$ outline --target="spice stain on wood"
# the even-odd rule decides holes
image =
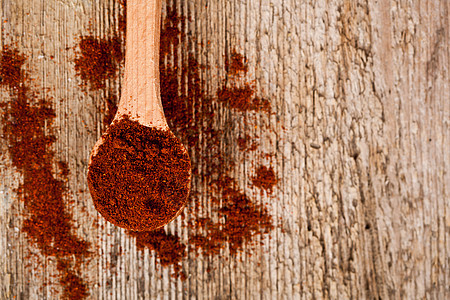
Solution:
[[[204,178],[211,181],[209,185],[212,193],[218,193],[211,203],[216,203],[214,210],[226,220],[223,225],[209,217],[198,217],[199,212],[204,209],[197,198],[201,192],[196,185],[192,187],[191,195],[196,195],[191,198],[192,207],[188,207],[190,221],[181,226],[193,232],[187,242],[193,245],[192,251],[200,251],[205,255],[219,255],[221,250],[228,244],[232,253],[242,250],[245,244],[250,244],[257,235],[270,232],[272,228],[271,219],[265,207],[251,202],[248,196],[237,188],[237,183],[227,176],[231,169],[224,168],[224,154],[219,147],[222,137],[219,131],[213,129],[213,105],[218,101],[241,111],[258,110],[258,106],[245,104],[255,102],[253,87],[246,83],[244,90],[233,90],[233,95],[238,101],[208,95],[203,91],[205,83],[200,79],[200,70],[206,66],[200,66],[194,57],[183,55],[179,58],[175,47],[186,42],[184,33],[177,28],[186,26],[186,19],[178,15],[175,9],[167,6],[167,15],[163,22],[161,38],[161,73],[162,101],[167,118],[172,130],[191,148],[192,159],[206,166],[205,170],[213,170],[218,178],[214,180],[199,172],[200,166],[194,164],[194,173],[200,181]],[[99,68],[100,75],[92,75],[91,61],[98,60],[98,53],[104,53],[103,62],[110,62],[110,52],[104,52],[96,46],[102,44],[98,42],[87,44],[83,41],[97,39],[90,37],[83,37],[80,44],[81,54],[76,61],[77,74],[95,90],[103,88],[106,77],[102,75],[105,67]],[[154,238],[161,242],[165,236],[169,242],[179,238],[169,233],[163,235],[160,231],[143,233],[131,233],[142,250],[145,244],[156,253],[163,266],[174,265],[174,275],[184,280],[186,278],[181,271],[178,258],[165,257],[169,252],[146,241],[155,234]],[[247,68],[244,56],[233,50],[228,67],[231,76],[238,79],[238,72],[242,78]],[[188,82],[187,93],[180,92],[180,71],[182,78],[181,82]],[[200,136],[207,137],[208,144],[205,150],[200,143]],[[229,204],[219,205],[222,199],[229,199]],[[253,226],[241,226],[244,220]],[[85,52],[86,45],[94,49]],[[184,247],[185,242],[177,241]],[[200,218],[202,222],[197,222],[195,218]],[[175,65],[168,64],[171,60]],[[103,43],[109,43],[106,39]],[[251,148],[255,148],[254,142]],[[196,108],[193,112],[192,107]]]
[[[105,38],[97,38],[91,35],[86,36],[82,36],[76,50],[78,52],[75,61],[74,59],[76,73],[87,86],[90,90],[100,90],[106,88],[107,80],[112,79],[117,75],[118,69],[124,58],[122,47],[122,42],[119,37]]]
[[[273,187],[277,184],[278,180],[274,171],[272,167],[269,168],[265,166],[261,166],[256,169],[256,173],[252,180],[253,185],[262,189],[266,190],[271,193],[273,191]]]
[[[3,79],[1,85],[9,90],[11,102],[2,103],[3,115],[1,119],[2,125],[2,132],[8,145],[8,153],[13,166],[20,172],[23,178],[16,191],[18,197],[24,204],[24,209],[21,213],[22,217],[21,231],[28,237],[30,244],[38,248],[42,256],[55,258],[57,265],[58,279],[63,288],[62,297],[68,299],[75,298],[82,299],[86,297],[88,293],[86,284],[79,274],[79,267],[89,254],[89,243],[81,239],[74,233],[72,213],[67,210],[66,199],[71,196],[64,182],[69,174],[64,162],[56,162],[51,148],[55,140],[52,125],[56,116],[50,101],[37,93],[30,84],[29,72],[24,69],[25,57],[17,49],[4,45],[0,60],[0,75]],[[54,173],[53,166],[56,163],[63,167],[59,179]],[[75,257],[75,262],[70,262],[71,256]],[[24,259],[31,259],[30,253]]]

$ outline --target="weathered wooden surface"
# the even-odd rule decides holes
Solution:
[[[93,283],[90,288],[91,299],[212,298],[267,299],[353,298],[362,299],[450,299],[450,180],[449,1],[409,1],[395,0],[363,1],[234,0],[220,1],[175,1],[179,11],[190,18],[188,33],[198,40],[189,45],[201,62],[218,67],[203,72],[207,79],[217,76],[224,64],[223,55],[232,46],[249,57],[251,79],[256,79],[260,96],[268,97],[277,109],[277,116],[260,118],[260,126],[256,129],[266,152],[277,151],[273,164],[281,180],[269,207],[278,227],[252,255],[244,254],[232,259],[225,251],[221,258],[203,260],[192,255],[182,264],[189,277],[185,282],[170,277],[170,270],[159,267],[150,251],[139,252],[134,243],[123,231],[105,223],[105,230],[92,230],[92,223],[98,219],[87,190],[86,175],[89,152],[100,133],[99,95],[86,94],[79,88],[73,65],[73,48],[77,38],[91,28],[96,35],[107,35],[111,24],[117,24],[119,5],[111,0],[94,1],[74,0],[1,0],[2,44],[16,43],[30,58],[28,62],[37,85],[50,88],[56,101],[58,137],[56,144],[57,155],[67,161],[72,172],[69,184],[75,200],[73,208],[81,236],[98,246],[99,256],[84,265],[84,275]],[[2,299],[58,299],[58,286],[41,287],[43,282],[51,282],[56,267],[50,259],[37,259],[40,263],[27,268],[25,259],[29,252],[39,254],[20,232],[20,220],[13,212],[21,208],[13,190],[20,178],[6,158],[1,163],[0,203],[0,294]],[[244,173],[247,165],[260,160],[260,152],[239,164],[236,172]],[[169,227],[184,236],[179,220]],[[8,94],[2,91],[2,101],[8,101]],[[1,152],[6,153],[6,145],[1,143]],[[233,130],[242,130],[242,123]]]

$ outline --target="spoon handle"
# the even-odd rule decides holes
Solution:
[[[161,102],[160,93],[159,56],[161,16],[161,0],[127,0],[126,6],[127,18],[126,41],[125,66],[124,79],[122,92],[117,114],[115,120],[124,115],[129,115],[131,119],[136,120],[143,125],[164,129],[168,128]]]

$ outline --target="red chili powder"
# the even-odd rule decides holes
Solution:
[[[118,101],[119,97],[113,89],[107,87],[107,81],[116,78],[119,70],[124,61],[124,41],[126,34],[126,0],[119,0],[122,9],[119,15],[118,22],[119,31],[114,36],[106,38],[97,38],[92,35],[82,36],[76,46],[75,70],[77,75],[82,81],[81,87],[86,87],[92,91],[103,91],[102,95],[104,96],[106,107],[105,116],[103,120],[104,128],[107,128],[111,123],[117,111]]]
[[[63,299],[86,299],[89,295],[88,290],[86,285],[83,281],[80,276],[79,271],[73,270],[69,263],[63,260],[57,259],[57,269],[60,273],[59,279],[62,283],[63,289]]]
[[[243,74],[245,75],[248,71],[248,62],[246,58],[246,57],[239,53],[234,49],[233,48],[230,55],[225,57],[225,66],[227,73],[227,75],[231,76],[235,76]]]
[[[265,233],[269,233],[273,228],[272,219],[267,209],[264,205],[254,203],[249,196],[237,188],[237,182],[230,177],[225,176],[216,182],[216,186],[222,191],[221,196],[222,205],[218,209],[218,214],[219,218],[225,220],[222,222],[215,222],[209,218],[202,218],[196,227],[202,228],[203,234],[195,234],[188,240],[205,254],[210,255],[218,255],[220,250],[228,245],[231,254],[233,255],[242,250],[244,245],[249,245],[255,242],[254,237]]]
[[[58,167],[60,175],[65,179],[68,178],[70,172],[68,166],[66,162],[62,161],[58,161]]]
[[[240,151],[243,152],[248,152],[256,150],[258,147],[258,143],[249,136],[249,135],[246,134],[242,137],[238,137],[237,139],[237,143]]]
[[[92,158],[89,168],[88,177],[89,186],[95,207],[106,220],[118,226],[135,231],[147,231],[156,229],[166,224],[175,217],[184,206],[189,193],[190,183],[190,162],[189,157],[182,145],[170,131],[145,126],[136,121],[130,120],[127,116],[113,123],[106,132],[96,154]]]
[[[172,53],[165,49],[176,49],[174,45],[183,45],[186,37],[178,28],[184,28],[185,19],[180,19],[176,13],[175,8],[169,7],[166,19],[163,23],[161,34],[161,61],[160,65],[161,75],[161,96],[164,109],[171,129],[193,149],[191,160],[198,162],[199,166],[194,166],[193,181],[205,181],[211,192],[220,195],[209,202],[212,210],[219,217],[213,219],[211,215],[203,216],[198,213],[207,209],[201,207],[202,203],[194,197],[202,191],[193,186],[191,205],[187,209],[187,214],[190,219],[190,231],[189,244],[206,255],[218,255],[222,249],[228,246],[232,255],[242,250],[244,244],[249,244],[254,241],[254,237],[272,230],[272,219],[265,206],[253,203],[247,195],[239,189],[236,181],[229,176],[233,173],[233,165],[228,156],[227,149],[219,147],[225,138],[225,130],[216,129],[214,116],[216,111],[216,104],[220,102],[225,103],[231,108],[235,108],[239,112],[244,112],[249,110],[268,111],[270,107],[269,102],[258,98],[254,96],[255,90],[249,83],[242,88],[225,89],[225,80],[222,84],[223,88],[213,97],[206,94],[202,88],[207,85],[200,77],[201,66],[194,57],[186,54],[179,57],[176,50]],[[227,59],[229,71],[235,76],[238,72],[245,74],[247,68],[245,63],[246,59],[233,50],[234,55]],[[174,62],[174,65],[164,63],[167,61]],[[229,80],[230,84],[235,85],[235,81]],[[181,73],[181,80],[177,77]]]
[[[124,55],[122,49],[122,39],[117,36],[105,39],[97,38],[91,35],[87,36],[83,36],[78,44],[79,49],[75,61],[75,70],[77,74],[82,80],[84,84],[88,86],[92,90],[105,89],[107,80],[116,76],[120,64],[124,58]]]
[[[235,109],[241,112],[251,111],[268,112],[270,111],[270,101],[255,96],[255,86],[252,84],[247,82],[239,87],[238,82],[240,78],[238,75],[245,76],[248,71],[248,62],[246,57],[241,54],[237,53],[235,49],[232,49],[230,55],[225,57],[225,67],[227,72],[227,76],[231,76],[230,81],[224,81],[220,89],[218,90],[217,95],[218,101],[227,104],[230,108]],[[236,82],[232,80],[236,78]]]
[[[241,112],[252,111],[261,111],[270,112],[270,103],[268,100],[264,99],[254,96],[255,92],[255,87],[252,85],[247,83],[242,87],[238,87],[237,85],[233,85],[229,87],[225,84],[218,90],[217,95],[218,100],[223,103],[227,104],[230,108],[235,109]]]
[[[11,101],[1,104],[4,111],[1,121],[12,164],[22,175],[23,179],[17,190],[18,196],[24,202],[23,224],[21,229],[40,250],[43,255],[54,257],[60,272],[59,281],[63,287],[63,299],[85,299],[88,295],[86,284],[79,275],[79,267],[84,259],[88,254],[89,244],[77,236],[74,232],[72,216],[64,201],[70,195],[65,183],[69,175],[65,163],[59,162],[60,173],[58,178],[52,168],[56,158],[51,148],[56,138],[52,133],[52,124],[55,118],[55,114],[50,100],[40,97],[30,89],[27,73],[22,69],[26,58],[11,46],[4,46],[0,59],[0,67],[1,85],[9,89]]]
[[[157,230],[145,232],[138,232],[128,231],[129,236],[136,237],[136,244],[138,248],[142,250],[148,248],[155,251],[156,255],[160,262],[161,266],[167,266],[174,265],[174,275],[176,277],[180,275],[184,277],[184,274],[181,270],[181,266],[180,264],[182,260],[186,255],[186,246],[182,243],[177,235],[168,234],[162,229],[157,229]]]
[[[25,78],[22,78],[24,75],[21,69],[26,60],[25,56],[19,54],[17,50],[11,49],[7,46],[4,46],[2,53],[2,62],[0,66],[0,72],[1,76],[0,81],[1,85],[6,86],[10,88],[17,88],[23,80]]]
[[[232,185],[237,183],[230,180],[226,185],[222,187],[222,196],[224,201],[223,206],[219,209],[220,215],[225,220],[221,232],[221,237],[224,236],[227,243],[228,241],[231,254],[234,254],[243,248],[243,245],[251,243],[254,236],[270,232],[273,228],[271,216],[265,206],[255,203],[243,192],[237,189]]]
[[[205,66],[200,65],[194,56],[186,51],[178,52],[178,48],[186,46],[187,39],[184,33],[186,28],[186,18],[178,15],[175,5],[166,7],[166,18],[162,21],[160,55],[161,95],[164,111],[170,127],[175,134],[189,149],[192,161],[196,162],[192,167],[193,182],[204,182],[192,186],[189,203],[184,212],[188,217],[190,235],[187,247],[178,236],[166,233],[161,229],[149,232],[128,232],[134,237],[139,248],[147,247],[155,252],[163,266],[174,265],[175,275],[185,278],[180,265],[181,260],[186,257],[188,251],[200,251],[207,255],[219,255],[222,248],[229,247],[232,254],[242,250],[244,245],[253,243],[256,236],[270,232],[273,228],[272,219],[265,206],[253,202],[250,197],[240,190],[236,181],[230,177],[234,165],[226,149],[221,146],[226,134],[225,130],[216,128],[215,120],[217,103],[223,103],[237,113],[252,111],[266,113],[270,111],[270,102],[255,96],[254,84],[241,84],[248,70],[247,59],[233,49],[225,61],[228,78],[219,84],[220,88],[216,95],[208,95],[204,90],[206,83],[200,78],[200,72]],[[211,215],[204,216],[199,213],[205,210],[197,197],[204,192],[199,187],[207,185],[211,193],[218,195],[210,198]],[[80,56],[86,63],[79,64],[79,68],[88,67],[96,58],[95,51],[86,52]],[[119,36],[124,37],[126,25],[124,12],[119,19]],[[259,145],[252,141],[243,151],[252,151]],[[126,1],[119,0],[125,13]],[[95,81],[89,85],[95,85],[96,75],[86,79]],[[102,63],[110,61],[114,58],[105,58]],[[119,40],[124,44],[124,38]]]
[[[256,170],[256,174],[252,179],[252,181],[253,185],[259,188],[264,189],[270,192],[274,191],[273,190],[273,187],[277,184],[278,180],[277,179],[274,171],[272,167],[261,166]]]

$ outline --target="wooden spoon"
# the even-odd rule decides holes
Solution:
[[[160,95],[159,55],[161,12],[161,0],[127,0],[127,20],[125,66],[124,82],[118,109],[112,124],[116,123],[125,118],[129,119],[147,127],[169,132],[174,137],[168,126],[164,113]],[[127,226],[123,226],[123,222],[115,222],[114,218],[101,212],[97,204],[95,186],[99,183],[89,181],[89,173],[88,175],[89,186],[97,209],[108,221],[125,228],[135,230],[142,230],[138,228],[131,228]],[[108,137],[109,132],[107,130],[104,135],[98,140],[94,147],[90,158],[89,169],[91,169],[93,159],[98,153],[101,146]],[[183,205],[178,211],[170,213],[171,217],[166,220],[167,222],[154,228],[144,228],[150,230],[164,226],[179,215],[187,201],[187,194]],[[183,145],[177,140],[178,145],[187,156],[187,152]],[[190,188],[190,164],[189,167],[189,179],[184,183]]]
[[[159,50],[160,40],[161,4],[161,0],[127,0],[127,21],[126,44],[125,67],[124,82],[120,101],[115,119],[121,118],[124,114],[144,125],[151,127],[158,127],[161,129],[169,129],[165,118],[160,96]]]

